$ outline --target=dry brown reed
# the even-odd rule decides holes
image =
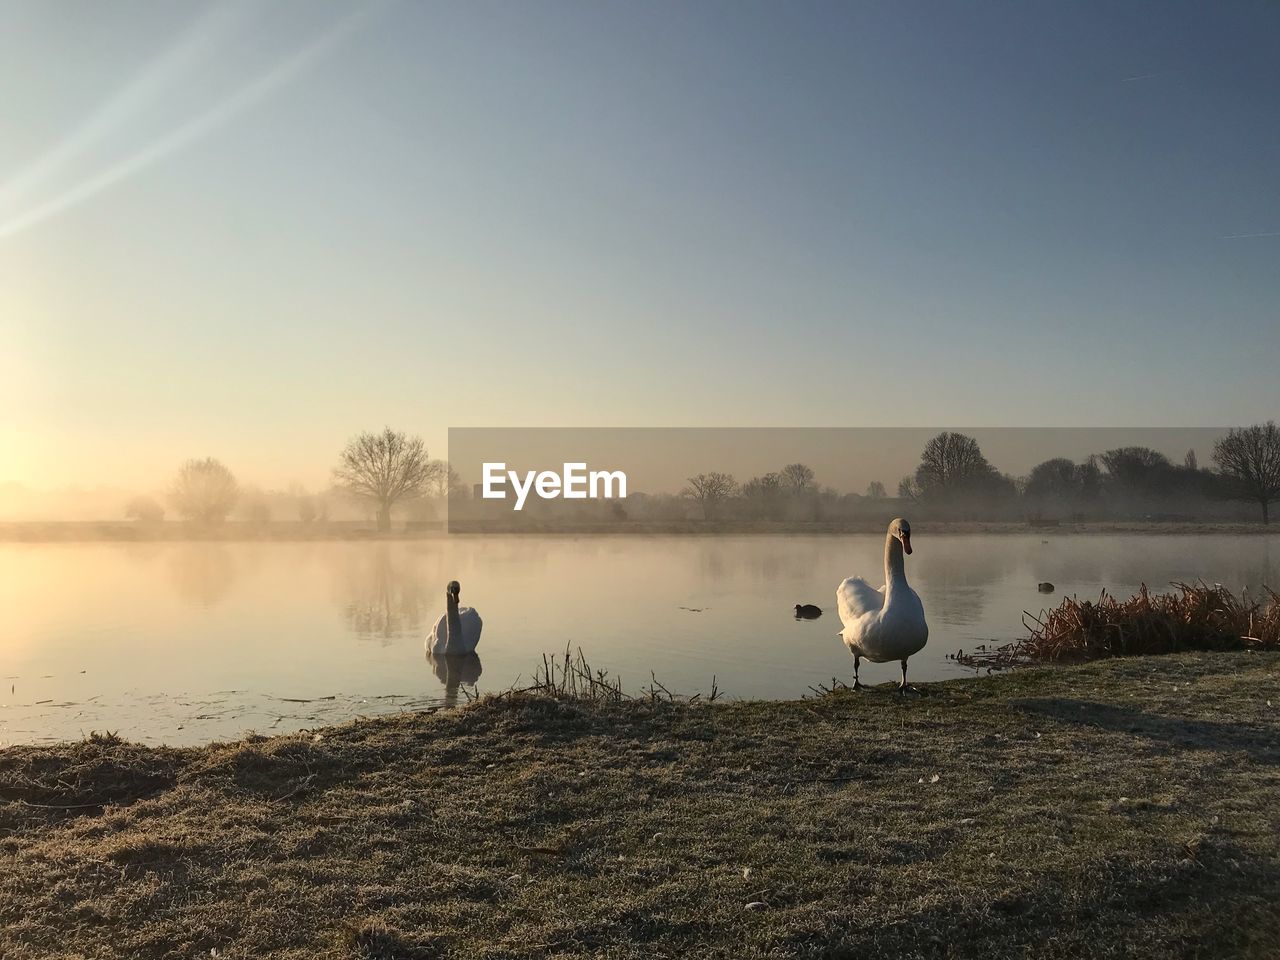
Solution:
[[[537,668],[531,685],[512,692],[536,694],[554,699],[601,704],[615,704],[634,700],[696,703],[700,701],[713,702],[722,696],[713,675],[710,690],[705,697],[701,694],[685,695],[674,693],[651,675],[649,684],[641,688],[639,696],[634,696],[624,691],[621,676],[611,676],[606,670],[593,668],[587,661],[581,647],[574,651],[568,648],[561,655],[543,654],[541,666]]]
[[[989,670],[1045,662],[1078,662],[1113,657],[1163,654],[1184,651],[1211,651],[1280,648],[1280,595],[1266,587],[1262,596],[1254,599],[1245,589],[1239,596],[1221,585],[1174,583],[1172,591],[1153,593],[1143,584],[1138,594],[1120,601],[1104,590],[1095,602],[1068,596],[1056,608],[1036,614],[1023,613],[1029,636],[1008,645],[957,653],[954,658],[966,665]]]

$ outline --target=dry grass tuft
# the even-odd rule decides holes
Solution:
[[[1221,585],[1175,583],[1173,592],[1152,594],[1144,584],[1137,595],[1120,601],[1103,590],[1097,602],[1066,597],[1059,606],[1040,615],[1023,614],[1029,637],[994,649],[958,653],[957,659],[968,665],[998,669],[1034,663],[1057,662],[1079,662],[1116,657],[1173,653],[1187,651],[1227,651],[1249,649],[1280,650],[1280,595],[1268,589],[1265,596],[1254,601],[1245,590],[1239,597]]]
[[[354,930],[349,937],[348,947],[357,960],[438,960],[446,955],[440,939],[429,934],[407,932],[380,922],[369,922]]]
[[[537,669],[531,686],[512,692],[531,694],[559,701],[570,701],[599,705],[620,704],[637,700],[653,702],[715,702],[721,695],[713,675],[711,688],[705,698],[700,694],[684,696],[672,692],[651,673],[649,685],[642,688],[638,698],[623,691],[621,676],[610,676],[607,670],[592,668],[580,647],[574,652],[567,648],[561,655],[543,654],[542,663]]]

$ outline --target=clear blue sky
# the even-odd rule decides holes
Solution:
[[[160,483],[185,456],[215,454],[252,482],[320,484],[347,434],[386,423],[423,434],[441,454],[448,425],[1211,425],[1267,419],[1280,408],[1280,6],[1269,4],[392,3],[372,6],[302,3],[30,2],[0,4],[0,89],[6,90],[0,177],[0,481]]]

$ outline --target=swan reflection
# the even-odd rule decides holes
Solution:
[[[428,653],[427,658],[437,679],[441,682],[445,689],[444,700],[446,706],[452,707],[457,705],[459,689],[462,684],[473,688],[482,674],[482,663],[477,653],[458,655],[436,654]]]

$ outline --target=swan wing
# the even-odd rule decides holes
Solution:
[[[433,654],[443,654],[447,636],[446,617],[442,614],[426,638],[426,645],[429,652]]]
[[[462,640],[460,644],[455,644],[458,653],[473,653],[480,639],[483,623],[475,608],[460,606],[459,613],[462,629]],[[447,640],[447,630],[446,615],[441,615],[427,638],[426,645],[433,654],[444,654]]]
[[[860,577],[851,577],[843,581],[837,589],[836,596],[839,615],[842,622],[847,625],[869,613],[877,613],[883,610],[885,598],[883,588],[877,589]]]
[[[480,616],[475,608],[466,607],[459,610],[462,623],[465,652],[474,652],[479,642],[483,624]]]

